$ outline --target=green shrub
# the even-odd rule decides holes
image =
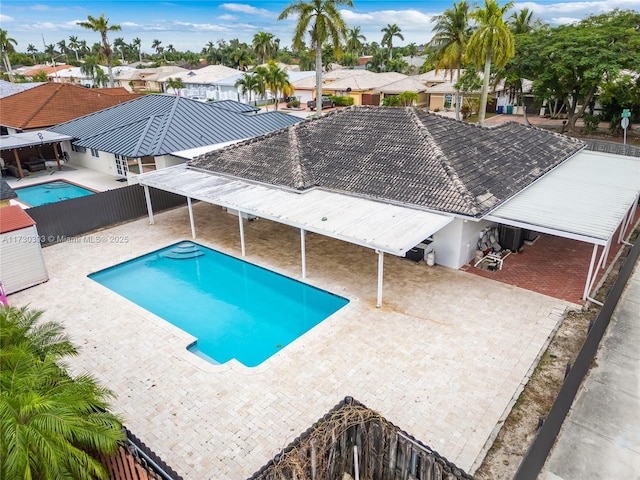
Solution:
[[[329,98],[331,98],[334,102],[336,106],[350,106],[354,105],[354,98],[349,96],[338,96],[330,95]]]
[[[583,114],[584,129],[584,133],[588,134],[597,131],[601,119],[600,115]]]
[[[402,101],[400,96],[399,95],[395,95],[393,96],[385,97],[382,101],[382,106],[397,107],[402,106]]]

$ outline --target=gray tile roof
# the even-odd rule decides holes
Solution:
[[[257,114],[254,107],[231,101],[215,102],[201,102],[187,98],[165,95],[148,95],[50,128],[49,130],[70,135],[77,139],[74,144],[84,147],[131,157],[156,156],[192,148],[258,136],[298,123],[300,119],[281,112],[272,112]]]
[[[521,190],[584,147],[582,142],[565,136],[511,122],[489,128],[485,128],[408,108],[368,107],[355,107],[339,111],[199,157],[188,163],[193,167],[276,185],[303,190],[314,186],[467,216],[480,217]]]
[[[0,179],[0,200],[9,200],[13,198],[17,198],[17,194],[13,189],[4,179]]]

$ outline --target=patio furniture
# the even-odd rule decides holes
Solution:
[[[24,167],[31,172],[33,172],[46,169],[46,163],[45,159],[36,157],[31,157],[27,160],[21,161],[23,167]]]

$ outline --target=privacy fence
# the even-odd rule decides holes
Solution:
[[[559,393],[547,416],[517,470],[514,480],[536,480],[545,462],[585,376],[589,369],[596,354],[601,340],[640,254],[640,240],[636,239],[635,244],[630,250],[618,274],[616,281],[609,291],[604,304],[596,319],[592,324],[587,337],[574,363],[570,368]]]
[[[632,156],[640,157],[640,147],[629,145],[625,145],[621,143],[604,141],[593,139],[580,139],[587,144],[587,150],[613,154]]]
[[[138,218],[147,214],[146,202],[143,187],[139,185],[129,186],[82,197],[30,208],[27,213],[35,220],[42,245],[46,245],[65,241],[69,238]],[[186,198],[172,193],[150,188],[150,194],[154,213],[186,204]]]
[[[297,479],[320,480],[344,480],[346,473],[355,480],[362,479],[392,480],[401,479],[441,480],[472,479],[469,475],[429,448],[376,413],[350,397],[341,402],[252,476],[249,480],[292,480]]]

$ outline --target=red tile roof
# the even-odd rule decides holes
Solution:
[[[18,205],[11,206],[0,208],[0,234],[2,234],[32,226],[37,223]]]
[[[76,85],[61,83],[48,83],[14,95],[0,99],[0,124],[18,129],[27,130],[50,127],[139,97],[142,95],[128,93],[124,88],[102,89],[91,89]]]

